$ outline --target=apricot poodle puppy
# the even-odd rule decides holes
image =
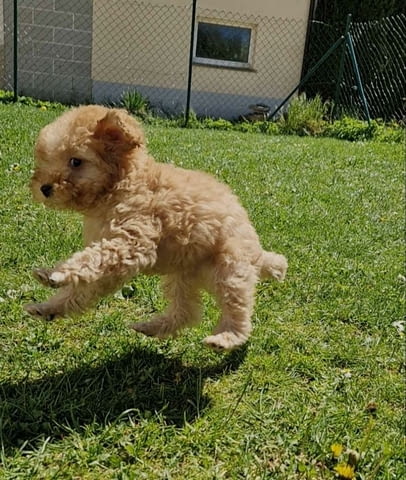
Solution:
[[[156,162],[148,153],[144,133],[138,122],[123,110],[92,105],[73,108],[42,129],[35,147],[36,165],[31,184],[34,199],[51,208],[76,210],[84,216],[84,249],[50,269],[41,268],[34,270],[35,277],[46,286],[58,289],[56,294],[44,303],[32,304],[25,307],[29,314],[47,319],[82,312],[103,296],[113,292],[139,273],[164,275],[164,290],[169,303],[166,311],[147,322],[134,323],[131,328],[146,335],[162,338],[174,335],[183,328],[197,324],[201,317],[200,290],[204,289],[215,295],[221,310],[221,317],[212,335],[205,338],[204,343],[216,350],[230,350],[245,343],[250,333],[256,283],[260,278],[272,277],[279,281],[283,280],[288,265],[284,255],[264,251],[246,212],[230,189],[207,174]]]

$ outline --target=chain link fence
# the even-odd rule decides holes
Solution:
[[[203,0],[174,0],[170,3],[156,0],[0,0],[0,87],[20,95],[72,104],[92,102],[118,105],[124,96],[136,92],[146,98],[155,113],[168,116],[183,115],[190,110],[199,116],[262,119],[276,109],[303,77],[344,32],[344,27],[315,21],[308,23],[309,1],[296,2],[294,11],[288,11],[282,4],[272,5],[265,2],[263,11],[252,13],[248,4],[243,12],[233,11],[233,2],[229,0],[218,1],[216,8],[208,8]],[[350,28],[371,116],[389,119],[401,119],[403,99],[406,95],[405,15],[374,22],[353,23]],[[339,111],[359,116],[363,115],[352,66],[346,51],[339,47],[301,88],[309,98],[319,93],[324,100],[335,101]]]
[[[92,0],[0,0],[3,5],[4,29],[4,70],[3,89],[13,90],[16,94],[65,103],[74,103],[90,101],[92,86],[91,76],[92,62]]]
[[[148,99],[152,109],[161,115],[181,115],[190,108],[199,116],[233,118],[256,113],[249,107],[258,105],[271,111],[300,79],[306,35],[309,1],[303,0],[301,8],[291,13],[280,6],[272,7],[265,3],[262,12],[249,13],[252,9],[248,6],[245,13],[232,12],[233,0],[219,1],[230,9],[203,8],[205,1],[177,0],[171,4],[156,0],[135,1],[131,0],[19,0],[17,12],[13,11],[13,0],[3,0],[4,12],[4,88],[17,90],[18,94],[67,103],[95,102],[100,103],[118,103],[125,93],[136,91]],[[209,41],[219,43],[219,52],[214,47],[202,53],[199,47],[208,25],[211,29]],[[280,17],[268,15],[274,11]],[[17,49],[13,44],[16,37]]]
[[[401,120],[404,116],[404,107],[406,99],[406,17],[403,13],[398,15],[368,22],[349,22],[348,31],[351,35],[364,91],[370,112],[372,118],[392,119]],[[365,115],[353,68],[348,50],[343,45],[330,56],[317,72],[302,88],[309,98],[319,94],[325,100],[332,100],[335,104],[337,114],[344,113],[363,118]],[[336,25],[331,25],[314,20],[311,24],[309,48],[305,60],[305,71],[310,68],[319,60],[325,51],[327,45],[332,45],[340,36],[345,34],[345,28],[344,24]],[[340,73],[340,67],[341,61],[343,68]]]
[[[237,118],[241,116],[261,119],[268,109],[272,111],[300,79],[306,36],[307,18],[299,19],[286,19],[264,16],[243,15],[235,13],[213,10],[200,10],[198,18],[209,19],[214,18],[226,25],[230,25],[252,27],[251,38],[253,53],[253,60],[239,69],[231,68],[222,68],[221,64],[213,65],[209,67],[205,64],[194,63],[192,81],[192,107],[200,114],[217,117],[222,116],[220,112],[227,112],[226,118]]]
[[[109,1],[102,0],[95,3],[93,9],[93,49],[92,70],[93,88],[92,93],[93,101],[100,103],[116,103],[128,92],[136,91],[149,100],[154,111],[162,115],[176,115],[185,111],[188,77],[188,71],[192,13],[190,0],[182,4],[174,5],[151,4],[147,2]]]

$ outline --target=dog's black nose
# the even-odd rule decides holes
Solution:
[[[45,184],[40,187],[40,189],[41,191],[45,197],[49,197],[52,193],[52,189],[53,189],[52,185],[48,184]]]

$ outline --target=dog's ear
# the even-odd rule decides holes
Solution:
[[[94,138],[103,144],[105,151],[114,152],[118,154],[125,154],[132,150],[145,144],[145,138],[144,133],[139,123],[124,110],[118,109],[110,109],[102,119],[98,121],[93,136]]]

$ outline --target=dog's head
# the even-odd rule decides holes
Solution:
[[[113,189],[117,182],[124,177],[137,160],[145,155],[134,155],[137,149],[141,152],[145,147],[145,138],[139,123],[123,110],[91,105],[71,109],[41,130],[35,148],[35,169],[31,182],[34,199],[50,207],[84,211],[96,208],[99,200]]]

